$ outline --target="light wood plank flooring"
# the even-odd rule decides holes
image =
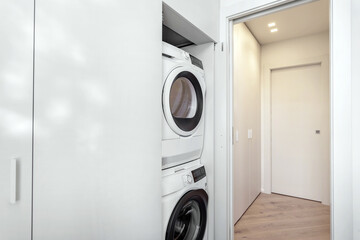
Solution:
[[[330,207],[317,202],[296,198],[275,194],[260,194],[259,196],[242,217],[235,225],[234,230],[235,231],[234,238],[236,240],[244,239],[251,240],[330,240]]]

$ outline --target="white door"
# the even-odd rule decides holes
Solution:
[[[326,131],[322,116],[324,109],[322,98],[321,64],[286,68],[272,71],[271,75],[272,91],[271,103],[272,111],[272,192],[298,197],[314,200],[321,201],[322,193],[322,148],[324,139],[321,137],[322,131]]]
[[[160,99],[162,87],[161,36],[161,1],[108,1],[36,0],[34,114],[35,121],[34,132],[34,169],[33,240],[69,240],[84,239],[89,240],[110,239],[161,239],[161,103]]]
[[[0,239],[5,240],[24,240],[31,239],[31,201],[32,179],[32,112],[33,72],[33,23],[34,1],[22,0],[0,0],[0,31],[1,35],[0,40]]]

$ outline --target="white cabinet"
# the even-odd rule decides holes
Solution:
[[[261,183],[261,161],[260,122],[261,118],[260,113],[260,46],[243,22],[235,25],[234,24],[233,33],[234,58],[233,83],[233,126],[234,130],[233,159],[232,167],[233,173],[233,223],[235,224],[260,193]]]
[[[162,81],[161,60],[161,1],[125,1],[106,0],[102,1],[44,0],[36,0],[35,63],[35,86],[34,171],[33,240],[118,239],[161,239],[161,153],[161,85]]]
[[[34,2],[23,0],[2,0],[0,3],[0,56],[0,239],[9,240],[25,240],[31,238],[31,200],[32,170],[32,114],[33,70],[32,66],[33,52],[33,22]]]

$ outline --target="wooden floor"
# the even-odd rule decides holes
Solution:
[[[330,240],[330,208],[320,203],[312,201],[275,194],[261,194],[252,205],[235,225],[234,230],[235,231],[234,238],[236,240],[242,239],[253,240]]]

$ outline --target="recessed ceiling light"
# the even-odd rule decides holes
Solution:
[[[276,26],[276,23],[274,22],[271,23],[270,24],[269,22],[268,27],[272,27]]]
[[[276,28],[274,28],[270,30],[272,33],[277,32],[279,30]]]

